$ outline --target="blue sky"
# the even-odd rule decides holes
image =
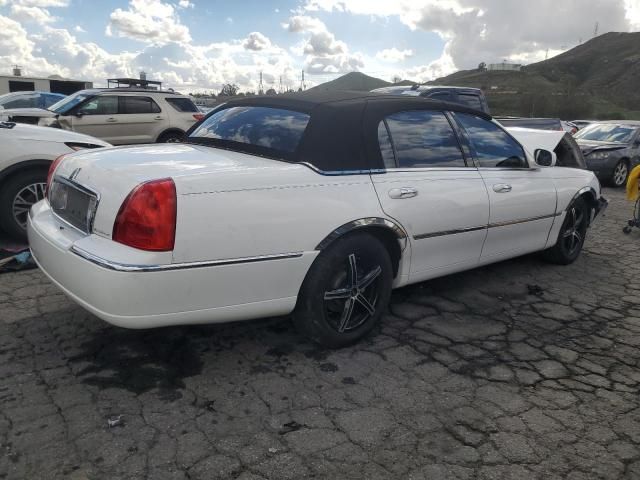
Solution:
[[[229,2],[188,0],[0,0],[0,70],[9,71],[12,64],[22,65],[26,74],[47,76],[53,74],[91,80],[99,84],[108,76],[135,75],[141,70],[177,88],[188,90],[217,90],[225,82],[238,83],[243,89],[256,90],[260,70],[270,85],[278,84],[281,76],[286,86],[298,87],[301,70],[305,70],[309,84],[318,83],[355,70],[389,80],[396,76],[423,82],[464,68],[472,68],[482,61],[489,63],[505,60],[530,63],[558,53],[592,36],[595,22],[600,22],[599,32],[636,30],[640,23],[640,0],[538,0],[534,2],[522,0],[313,0],[263,1],[253,0]]]

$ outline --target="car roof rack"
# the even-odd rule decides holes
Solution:
[[[162,90],[162,82],[136,78],[113,78],[111,79],[107,79],[108,88],[137,88],[153,90]]]

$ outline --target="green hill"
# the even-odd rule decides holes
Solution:
[[[496,115],[559,117],[566,119],[589,118],[621,118],[640,119],[640,32],[630,33],[613,33],[604,34],[548,60],[526,66],[520,72],[468,70],[461,71],[428,83],[438,85],[470,86],[484,89],[492,111]],[[325,90],[354,90],[367,91],[393,84],[358,72],[352,72],[313,88]],[[403,81],[398,84],[413,85],[412,81]]]
[[[604,34],[551,59],[526,66],[519,72],[467,70],[457,72],[429,83],[478,87],[485,90],[493,113],[503,115],[559,116],[565,118],[590,117],[615,118],[640,118],[640,48],[640,32],[630,33],[613,33]]]

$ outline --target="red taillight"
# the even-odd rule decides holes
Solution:
[[[117,242],[136,248],[149,251],[171,251],[174,247],[175,237],[177,202],[175,185],[172,179],[162,179],[143,183],[137,186],[127,197],[120,208],[114,224],[112,239]]]
[[[55,171],[63,159],[64,159],[65,155],[60,155],[62,156],[57,157],[51,164],[49,168],[47,177],[46,186],[46,192],[48,193],[50,190],[51,184]]]
[[[193,114],[193,118],[198,121],[202,120],[205,116],[204,114],[199,113],[197,114]]]

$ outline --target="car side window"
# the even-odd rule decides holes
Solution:
[[[427,97],[437,101],[452,102],[454,101],[450,92],[442,91],[444,92],[437,92],[425,95],[427,96]]]
[[[438,111],[416,110],[397,113],[387,117],[384,121],[387,125],[390,136],[390,143],[394,147],[396,164],[400,168],[458,167],[466,167],[465,161],[457,138],[445,114]],[[381,142],[381,152],[383,147]]]
[[[78,113],[85,115],[113,115],[118,113],[118,97],[114,96],[99,96],[90,100],[79,108]]]
[[[482,111],[483,110],[481,101],[479,96],[471,94],[458,94],[459,103],[474,109]]]
[[[516,141],[501,128],[497,125],[485,119],[469,114],[456,113],[455,116],[466,131],[473,147],[480,167],[513,168],[528,168],[528,163],[523,149],[520,144]]]
[[[153,99],[149,97],[131,96],[124,96],[119,98],[121,103],[120,113],[125,114],[145,114],[160,113],[161,109]]]

